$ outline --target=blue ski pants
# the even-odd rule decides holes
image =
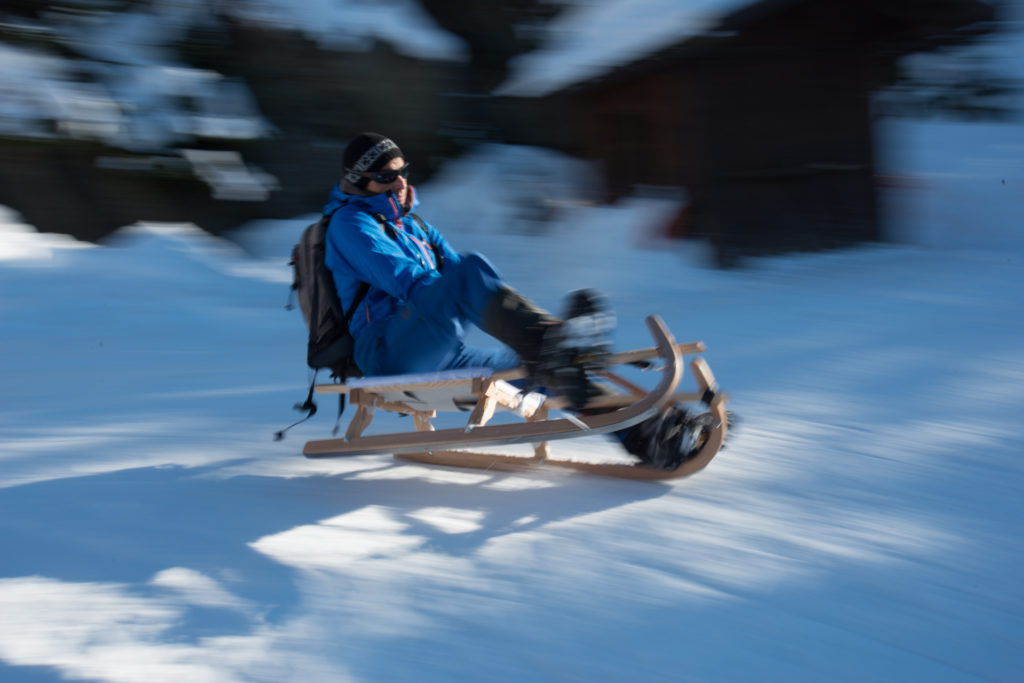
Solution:
[[[468,348],[463,344],[467,324],[478,325],[488,304],[503,286],[507,286],[492,264],[483,255],[465,254],[459,262],[446,264],[442,276],[434,282],[419,289],[413,301],[401,307],[390,318],[374,322],[361,332],[355,346],[356,362],[366,376],[427,372],[468,367],[487,367],[493,369],[509,369],[520,365],[519,357],[507,346],[492,350]]]

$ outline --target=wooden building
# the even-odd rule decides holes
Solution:
[[[744,254],[817,249],[883,238],[877,207],[871,94],[894,77],[896,60],[908,54],[970,40],[993,29],[994,12],[991,4],[975,0],[762,0],[721,18],[714,30],[684,40],[589,81],[575,84],[545,99],[565,120],[562,130],[576,133],[567,150],[602,163],[605,199],[614,200],[640,185],[686,187],[691,203],[670,230],[677,236],[701,236],[713,241],[723,265]]]

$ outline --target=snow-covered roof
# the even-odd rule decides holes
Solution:
[[[570,6],[556,17],[545,30],[546,39],[539,49],[518,57],[511,62],[508,79],[494,91],[499,96],[540,97],[601,76],[618,67],[635,62],[688,39],[710,34],[715,36],[722,20],[738,11],[759,4],[767,4],[765,0],[572,0]],[[1019,34],[1024,2],[1002,3],[1000,12],[1004,31]],[[992,4],[997,0],[980,0]]]
[[[378,40],[389,44],[398,52],[412,57],[440,60],[468,60],[468,47],[462,39],[438,25],[417,0],[390,0],[386,2],[367,2],[363,0],[304,0],[300,3],[289,0],[241,0],[224,7],[233,15],[241,19],[297,30],[324,47],[350,49],[369,49]]]
[[[546,32],[547,38],[540,49],[518,57],[511,64],[509,77],[494,93],[501,95],[534,97],[545,95],[573,84],[599,76],[616,67],[639,59],[687,38],[711,31],[722,17],[744,6],[751,4],[751,0],[578,0],[554,19]]]

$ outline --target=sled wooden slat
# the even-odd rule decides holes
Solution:
[[[621,388],[627,391],[632,395],[637,396],[641,396],[646,393],[646,389],[638,385],[615,373],[604,371],[597,374],[601,377],[617,385]]]
[[[613,353],[608,360],[609,365],[616,365],[627,364],[656,359],[662,355],[657,346]],[[681,356],[704,352],[707,348],[703,342],[680,343],[674,343],[673,346],[675,353]]]
[[[411,390],[423,391],[442,388],[472,387],[473,378],[459,378],[457,379],[439,379],[428,382],[417,383],[414,387],[407,383],[373,385],[373,390],[379,392]],[[657,346],[634,350],[613,353],[608,361],[609,365],[620,365],[653,360],[659,357]],[[348,394],[354,389],[347,384],[341,383],[317,384],[314,392],[321,394]],[[684,356],[705,351],[706,347],[703,342],[691,342],[673,344],[677,354]],[[514,380],[526,377],[527,373],[522,367],[509,370],[495,371],[489,376],[494,379]]]
[[[526,470],[541,468],[556,468],[573,470],[598,475],[629,479],[650,481],[680,478],[686,475],[681,468],[676,470],[661,470],[653,467],[620,463],[604,463],[549,459],[457,450],[443,450],[430,453],[423,452],[417,453],[395,454],[394,458],[398,460],[433,465],[507,472],[520,472]]]
[[[586,404],[583,410],[590,410],[614,408],[620,408],[634,403],[640,397],[635,394],[615,394],[617,395],[598,396]],[[679,403],[692,403],[701,401],[702,394],[694,392],[686,392],[673,394],[670,402],[674,404]],[[557,397],[548,399],[546,403],[551,410],[565,410],[568,405],[564,399]]]
[[[353,388],[345,384],[330,384],[316,385],[315,389],[316,393],[325,394],[346,394],[358,389],[367,388],[380,393],[409,390],[426,391],[448,388],[466,387],[468,391],[473,385],[473,378],[461,379],[437,380],[412,384],[407,383],[374,385],[370,387],[363,387]]]

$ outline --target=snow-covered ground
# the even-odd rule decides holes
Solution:
[[[757,260],[747,269],[728,273],[704,267],[699,247],[662,244],[647,235],[677,208],[670,200],[636,199],[608,209],[580,203],[548,204],[527,185],[504,182],[518,165],[550,168],[554,179],[576,176],[555,157],[538,164],[535,152],[494,148],[451,168],[423,191],[423,215],[441,225],[459,248],[486,252],[512,282],[550,308],[571,288],[587,284],[606,290],[619,313],[618,347],[648,346],[642,316],[659,312],[680,340],[700,340],[743,425],[705,472],[664,485],[558,473],[501,474],[401,464],[385,456],[313,461],[301,457],[303,440],[330,435],[333,405],[277,443],[272,433],[298,416],[289,409],[306,391],[303,326],[297,312],[287,312],[287,252],[306,219],[254,225],[241,236],[247,251],[188,226],[133,226],[100,248],[36,233],[8,211],[0,221],[0,680],[194,681],[716,681],[767,680],[1016,681],[1024,667],[1024,594],[1021,590],[1024,448],[1019,415],[1024,402],[1024,246],[986,240],[985,225],[955,226],[976,235],[969,245],[931,231],[926,242]],[[599,440],[555,445],[555,452],[611,457],[614,446]],[[488,213],[468,215],[459,194],[489,197]],[[400,418],[381,417],[380,429],[406,427]],[[1006,176],[1011,190],[1022,182],[1019,165]],[[1020,201],[1003,198],[1007,223]]]

